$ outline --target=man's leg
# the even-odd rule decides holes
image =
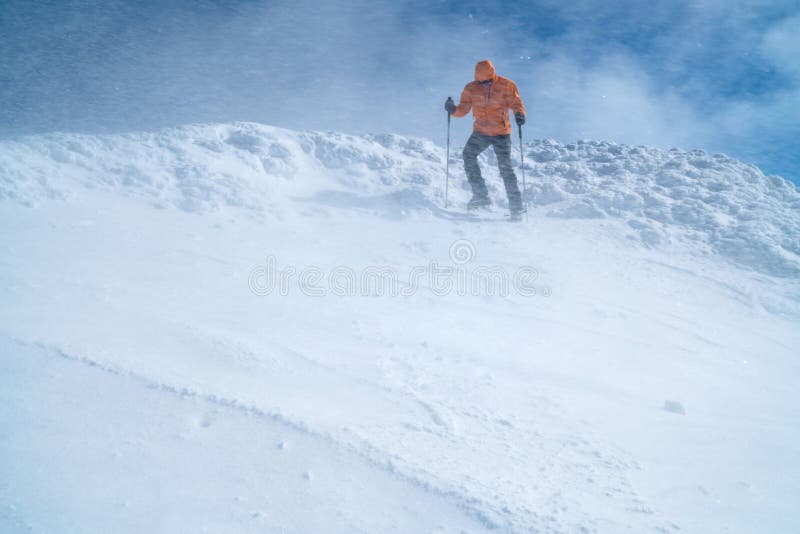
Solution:
[[[484,180],[481,173],[477,158],[491,143],[491,139],[486,136],[473,132],[464,148],[463,152],[464,168],[473,193],[473,198],[482,199],[488,199],[488,191]]]
[[[521,211],[523,207],[522,205],[521,194],[518,185],[517,178],[513,170],[511,159],[511,142],[510,135],[503,135],[499,136],[494,136],[492,142],[497,160],[500,173],[503,180],[508,198],[510,211]]]

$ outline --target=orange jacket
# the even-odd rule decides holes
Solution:
[[[458,117],[464,116],[472,109],[474,117],[473,131],[486,135],[503,135],[512,133],[507,110],[511,109],[516,113],[525,114],[525,109],[516,85],[512,80],[497,75],[491,61],[485,60],[477,63],[475,70],[475,81],[471,82],[465,86],[453,116]],[[486,80],[492,80],[491,83],[481,84]]]

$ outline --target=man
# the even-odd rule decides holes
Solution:
[[[504,182],[512,218],[518,219],[524,210],[516,176],[511,165],[511,129],[508,114],[509,109],[513,110],[517,125],[525,124],[525,109],[515,83],[510,79],[498,76],[490,60],[477,62],[475,70],[475,81],[466,84],[457,107],[450,97],[445,104],[446,111],[452,116],[461,117],[472,111],[474,116],[473,131],[463,151],[463,157],[466,174],[474,195],[468,204],[468,209],[474,209],[491,205],[486,185],[481,173],[477,159],[480,153],[492,145],[497,158],[499,170]]]

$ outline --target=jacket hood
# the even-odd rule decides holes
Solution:
[[[489,60],[485,60],[477,62],[475,69],[475,80],[480,82],[490,80],[495,80],[497,77],[495,69],[491,61]]]

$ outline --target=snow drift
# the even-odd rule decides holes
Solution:
[[[110,136],[56,134],[0,141],[0,345],[0,527],[3,532],[679,532],[797,532],[798,411],[800,322],[799,195],[794,185],[723,156],[594,142],[533,141],[524,147],[530,221],[510,225],[499,212],[471,218],[461,211],[469,196],[456,150],[451,155],[453,208],[442,209],[443,149],[430,141],[397,136],[296,132],[240,122]],[[500,275],[533,268],[535,292],[442,293],[425,279],[400,298],[379,293],[311,295],[306,289],[320,280],[297,275],[382,269],[404,276],[432,265]],[[253,292],[252,277],[270,258],[291,283],[284,295]],[[496,205],[506,204],[490,151],[482,163]]]
[[[295,132],[257,124],[239,123],[230,125],[198,125],[152,133],[100,136],[61,134],[23,138],[0,143],[0,196],[30,205],[47,198],[68,198],[77,184],[86,188],[120,192],[146,200],[157,206],[200,212],[240,206],[278,217],[280,208],[274,197],[313,191],[372,210],[426,211],[441,216],[443,150],[430,141],[387,134],[355,136],[333,133]],[[573,219],[611,219],[623,221],[631,230],[630,237],[645,246],[658,246],[676,241],[692,243],[698,251],[719,253],[732,261],[775,276],[788,277],[800,275],[800,194],[794,185],[778,176],[766,176],[757,168],[720,154],[709,155],[702,151],[662,150],[586,140],[564,145],[552,140],[538,140],[525,145],[528,201],[549,217]],[[484,172],[496,204],[506,204],[495,170],[492,150],[482,155]],[[451,152],[454,185],[461,186],[454,205],[463,205],[468,187],[461,168],[458,148]]]

